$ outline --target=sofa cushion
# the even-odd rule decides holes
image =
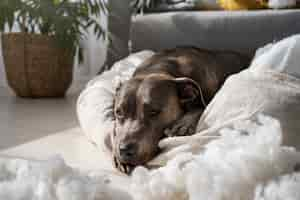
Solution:
[[[150,14],[135,17],[132,24],[131,37],[132,48],[133,52],[139,51],[145,49],[159,50],[166,48],[171,48],[176,46],[189,45],[197,46],[203,48],[233,50],[250,54],[254,52],[257,48],[266,44],[300,32],[300,10],[274,10],[252,11],[237,11],[233,12],[227,11],[198,11],[178,12]]]

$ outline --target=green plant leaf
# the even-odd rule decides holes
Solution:
[[[4,32],[6,23],[11,30],[15,22],[20,27],[23,32],[29,32],[35,34],[41,34],[53,37],[56,45],[60,48],[69,49],[74,52],[77,48],[81,53],[80,41],[87,38],[88,32],[92,27],[94,35],[98,38],[105,37],[107,33],[101,25],[93,18],[96,17],[99,21],[100,13],[107,14],[107,4],[102,0],[79,0],[75,1],[71,0],[0,0],[0,32]],[[84,58],[79,55],[79,59]]]

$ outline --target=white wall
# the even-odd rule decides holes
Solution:
[[[91,28],[89,36],[88,35],[87,40],[83,41],[84,53],[84,64],[80,65],[75,64],[75,70],[74,79],[78,81],[86,80],[88,79],[89,80],[95,76],[96,76],[99,71],[104,64],[106,56],[107,50],[107,42],[102,40],[97,40],[93,33],[93,31]],[[99,23],[101,23],[107,30],[107,16],[101,14]]]

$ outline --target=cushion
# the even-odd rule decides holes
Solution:
[[[244,1],[238,0],[219,0],[219,3],[222,8],[226,10],[241,10],[258,9],[265,8],[265,6],[262,1],[242,0]]]
[[[295,9],[293,10],[274,10],[236,11],[203,11],[173,12],[167,13],[149,14],[142,16],[138,16],[134,18],[131,27],[131,41],[133,53],[146,49],[156,50],[155,51],[167,48],[173,48],[176,46],[185,46],[190,45],[197,46],[201,48],[228,50],[232,50],[248,54],[254,54],[257,48],[272,42],[280,40],[284,38],[300,32],[300,10]]]

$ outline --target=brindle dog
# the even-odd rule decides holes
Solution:
[[[222,51],[212,51],[190,47],[181,47],[160,52],[148,59],[138,67],[131,79],[123,84],[117,89],[114,103],[115,127],[108,141],[108,145],[111,146],[115,166],[120,170],[126,173],[130,173],[133,168],[138,165],[142,165],[153,158],[159,151],[158,143],[163,137],[170,136],[177,136],[190,135],[194,133],[199,118],[206,106],[211,100],[229,75],[239,72],[249,66],[250,58],[234,52]]]

